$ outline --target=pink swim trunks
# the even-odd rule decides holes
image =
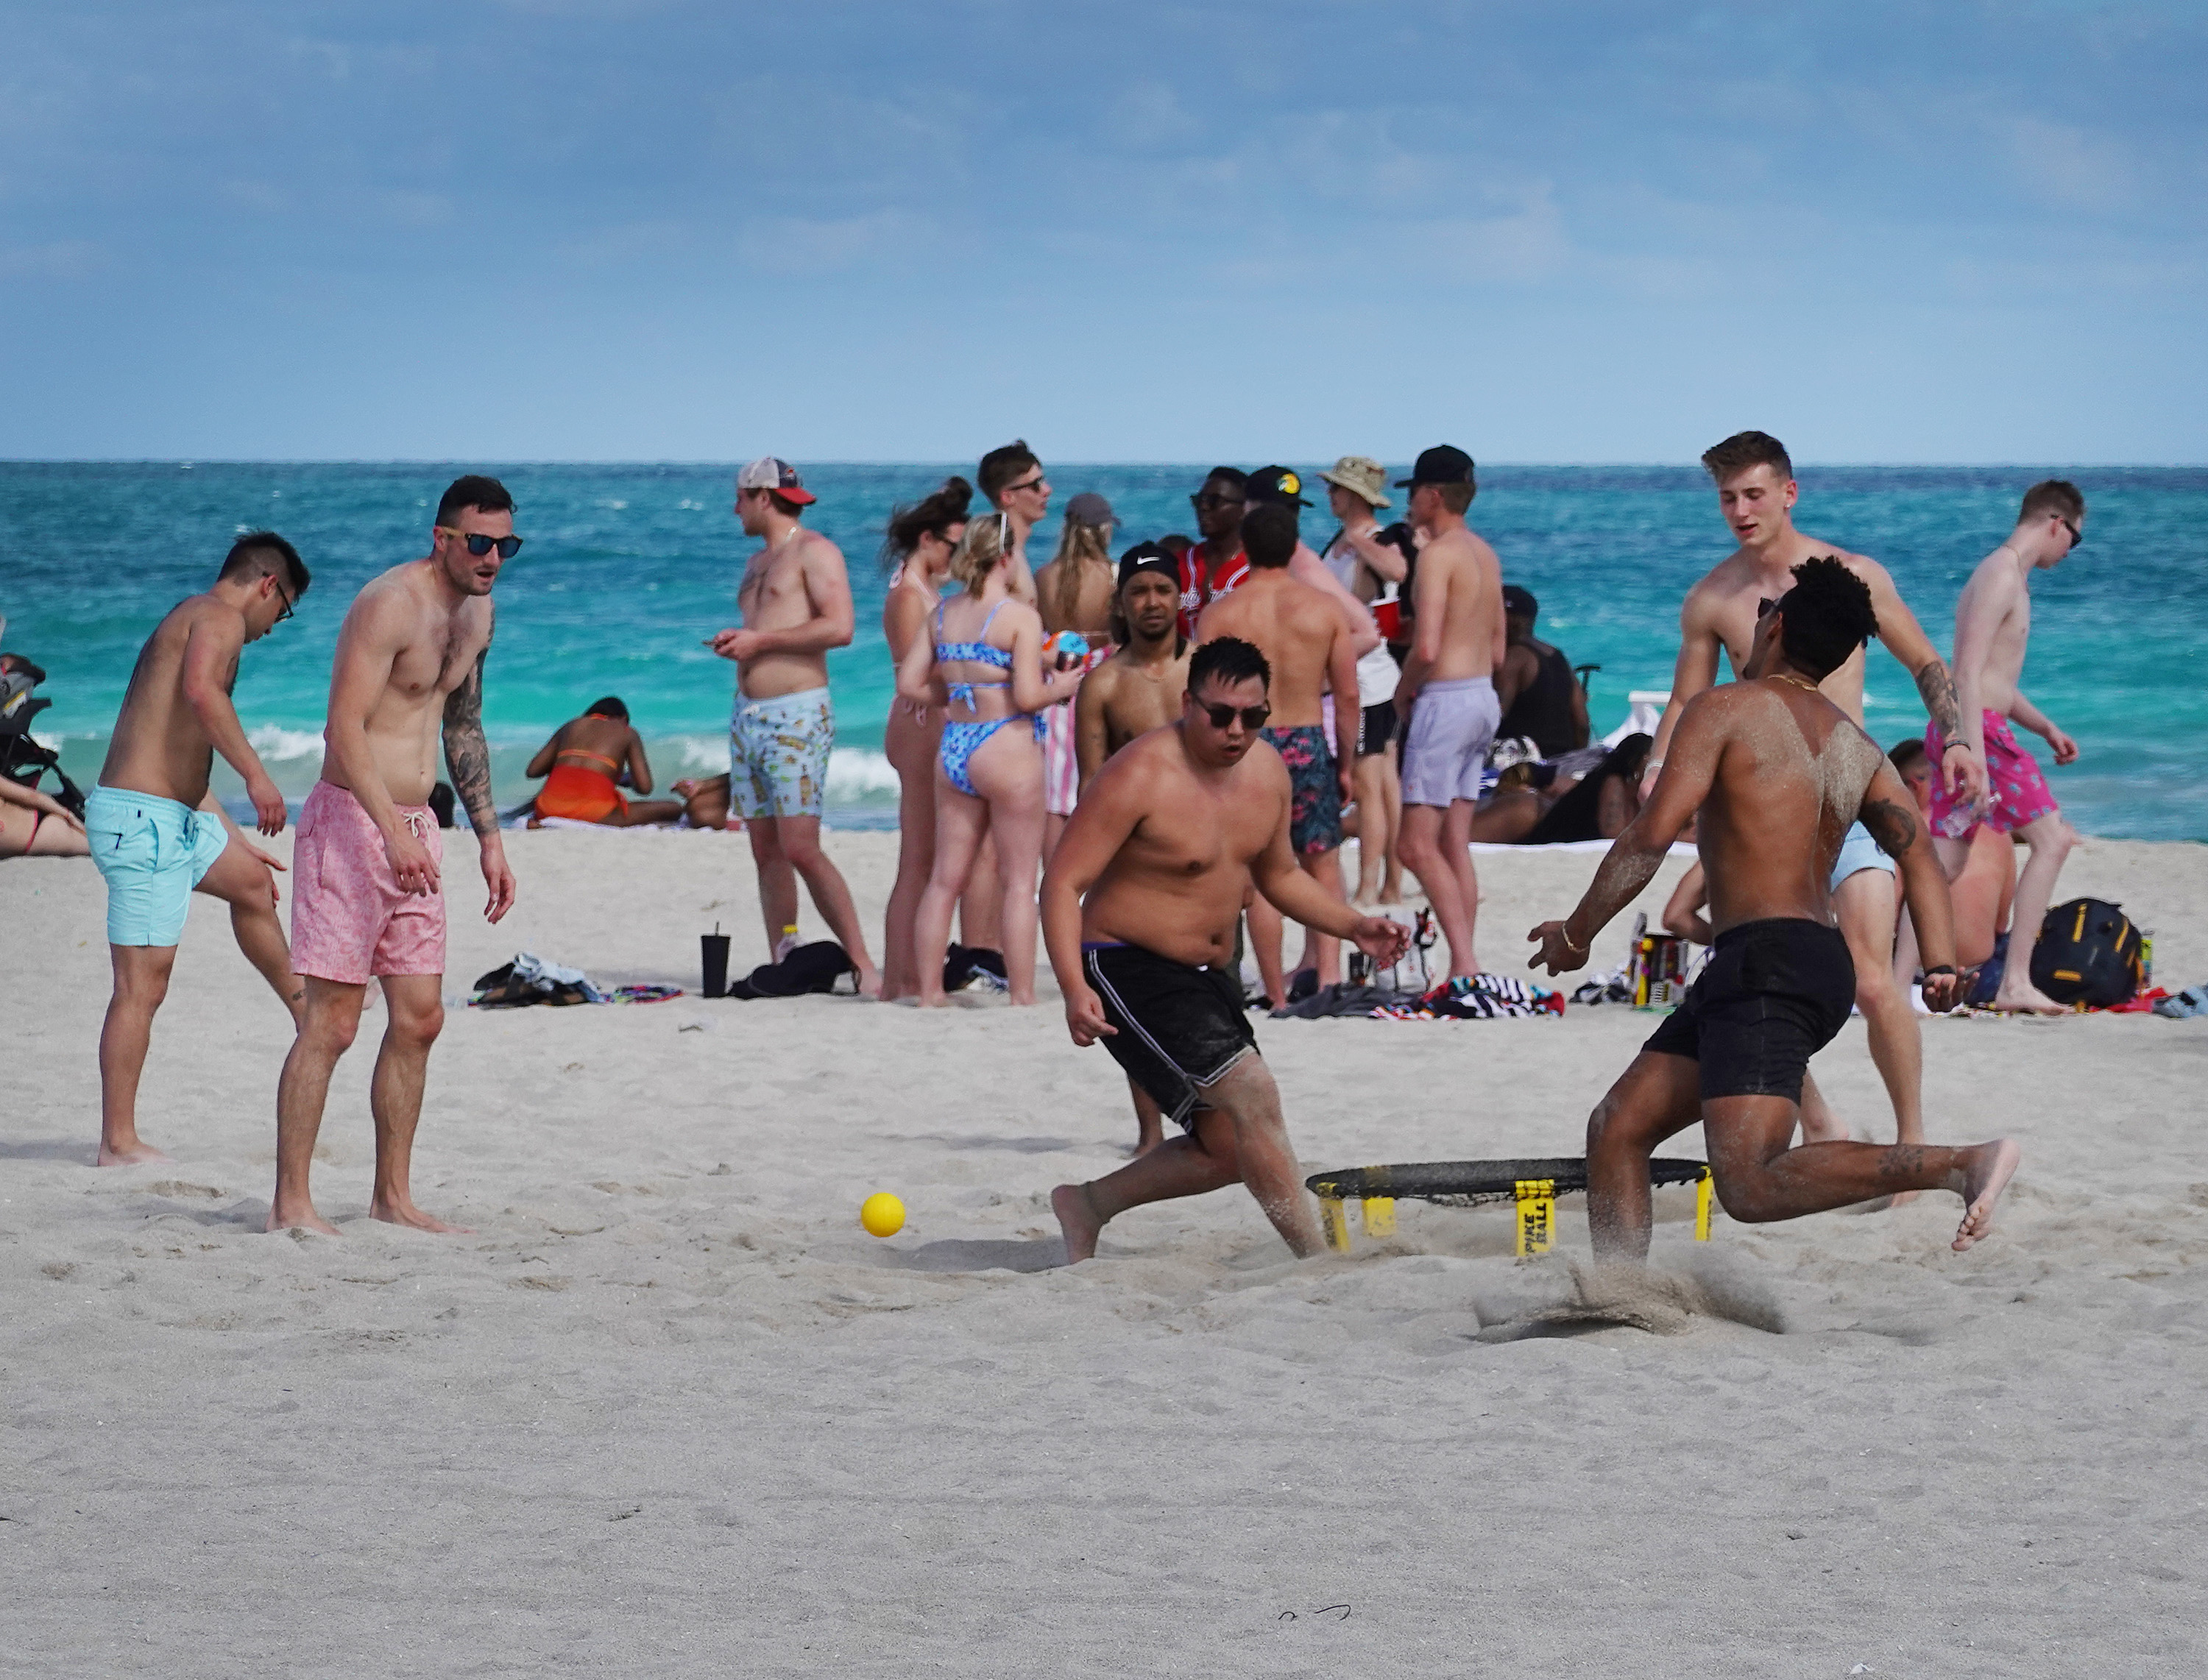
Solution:
[[[1982,819],[1998,833],[2013,833],[2039,817],[2057,811],[2058,805],[2035,758],[2019,747],[2007,719],[1989,710],[1982,714],[1989,783],[1989,806]],[[1930,819],[1935,832],[1955,838],[1965,838],[1978,825],[1965,806],[1947,792],[1943,777],[1935,771]],[[1925,747],[1937,766],[1945,745],[1936,723],[1928,724]]]
[[[373,975],[444,973],[447,920],[443,894],[411,895],[399,891],[381,835],[351,791],[318,781],[301,812],[292,868],[292,961],[295,972],[342,983],[363,984]],[[399,805],[397,814],[424,843],[431,859],[442,864],[441,833],[429,807]]]

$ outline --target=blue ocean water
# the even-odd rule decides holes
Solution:
[[[0,605],[6,648],[32,655],[50,671],[41,732],[81,783],[93,779],[139,645],[169,605],[207,585],[235,532],[266,525],[293,540],[315,574],[297,617],[246,651],[235,700],[258,749],[286,792],[303,796],[316,773],[331,651],[346,603],[370,575],[425,551],[435,499],[459,469],[413,464],[0,464]],[[513,492],[527,547],[501,575],[485,710],[501,803],[526,797],[523,765],[551,729],[599,694],[620,694],[647,739],[660,779],[723,769],[733,669],[699,644],[734,619],[734,592],[748,544],[733,518],[730,466],[520,465],[493,468]],[[2038,581],[2026,692],[2081,744],[2078,763],[2049,773],[2059,798],[2086,832],[2125,837],[2208,839],[2208,469],[2073,469],[2092,508],[2086,544]],[[1629,690],[1669,687],[1682,592],[1732,546],[1706,479],[1693,467],[1485,468],[1472,520],[1541,604],[1539,632],[1577,661],[1599,663],[1590,693],[1598,734],[1623,717]],[[2022,489],[2055,469],[1803,469],[1798,522],[1806,531],[1883,560],[1942,652],[1952,650],[1953,603],[1971,567],[2009,531]],[[884,579],[876,556],[887,510],[969,466],[807,465],[807,483],[821,498],[807,520],[845,549],[859,606],[856,641],[829,657],[840,731],[831,779],[831,822],[892,825],[896,779],[878,748],[894,686],[879,626]],[[1101,491],[1121,515],[1123,539],[1193,529],[1188,501],[1203,466],[1053,465],[1057,506],[1081,489]],[[1874,650],[1867,703],[1871,731],[1885,744],[1924,726],[1912,683],[1894,661]],[[1322,507],[1304,518],[1314,544],[1333,529]],[[1054,549],[1055,519],[1037,534],[1038,561]],[[219,790],[235,795],[237,781],[219,765]]]

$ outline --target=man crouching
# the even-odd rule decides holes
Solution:
[[[1052,1192],[1071,1263],[1093,1257],[1101,1226],[1128,1208],[1244,1184],[1296,1255],[1316,1253],[1323,1242],[1283,1119],[1278,1089],[1257,1053],[1233,959],[1236,925],[1251,885],[1285,915],[1318,932],[1351,939],[1384,966],[1401,956],[1408,932],[1391,920],[1359,915],[1299,869],[1289,838],[1292,783],[1279,754],[1259,737],[1269,719],[1269,667],[1256,646],[1225,637],[1199,647],[1191,658],[1180,718],[1126,745],[1089,783],[1053,854],[1041,886],[1041,926],[1077,1046],[1102,1039],[1109,1053],[1186,1133],[1103,1179]]]

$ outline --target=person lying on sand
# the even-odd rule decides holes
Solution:
[[[1762,613],[1739,681],[1701,693],[1684,707],[1650,801],[1611,849],[1581,903],[1564,921],[1544,922],[1527,936],[1541,946],[1532,963],[1556,975],[1584,967],[1595,934],[1647,885],[1686,819],[1701,807],[1698,845],[1708,885],[1713,955],[1682,1007],[1665,1020],[1591,1115],[1587,1128],[1589,1222],[1598,1261],[1645,1262],[1652,1226],[1647,1161],[1661,1141],[1701,1119],[1717,1194],[1728,1214],[1746,1222],[1773,1221],[1917,1190],[1952,1189],[1966,1204],[1953,1246],[1963,1251],[1985,1237],[2019,1155],[2009,1139],[1959,1149],[1815,1141],[1790,1149],[1807,1060],[1846,1023],[1856,990],[1847,941],[1834,926],[1829,877],[1850,825],[1860,821],[1896,862],[1926,957],[1925,1002],[1936,1011],[1953,1008],[1959,993],[1946,882],[1909,793],[1875,743],[1817,687],[1877,630],[1869,588],[1838,560],[1816,557],[1794,568],[1795,586]]]
[[[1285,914],[1310,927],[1352,940],[1384,967],[1401,956],[1409,931],[1395,921],[1359,915],[1299,868],[1288,837],[1293,787],[1279,754],[1259,737],[1268,717],[1269,666],[1257,647],[1223,637],[1196,650],[1179,719],[1123,747],[1088,784],[1046,872],[1041,893],[1043,930],[1076,1045],[1098,1041],[1186,1133],[1095,1182],[1057,1186],[1052,1198],[1071,1263],[1092,1257],[1102,1225],[1131,1207],[1244,1184],[1296,1255],[1317,1253],[1323,1242],[1283,1119],[1279,1090],[1257,1050],[1232,958],[1244,897],[1253,884]]]
[[[29,855],[85,856],[90,849],[83,825],[53,796],[0,776],[0,859]]]
[[[562,724],[529,763],[525,774],[547,779],[536,798],[530,825],[536,828],[542,818],[555,817],[612,826],[641,825],[675,821],[683,814],[686,803],[681,800],[630,801],[621,791],[616,778],[624,777],[639,794],[650,794],[654,783],[642,738],[630,724],[627,706],[615,696],[594,701],[584,715]]]

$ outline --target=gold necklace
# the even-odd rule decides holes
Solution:
[[[1820,685],[1784,672],[1774,672],[1770,674],[1773,679],[1795,686],[1809,693],[1821,693]]]

